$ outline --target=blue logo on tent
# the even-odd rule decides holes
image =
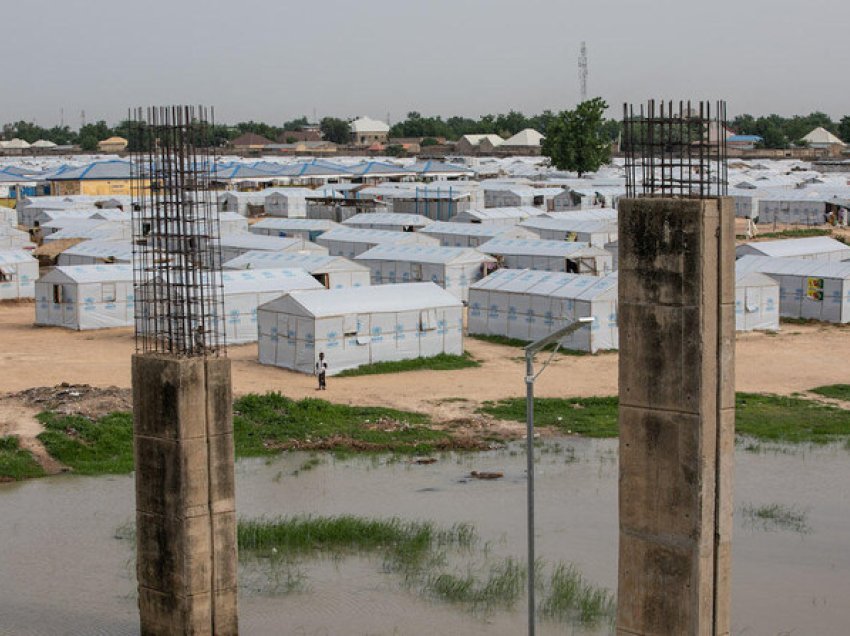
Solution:
[[[405,339],[404,328],[402,324],[396,324],[394,331],[394,338],[396,341]]]
[[[257,322],[257,309],[256,307],[252,309],[250,322],[256,324]]]
[[[240,316],[238,310],[232,310],[229,314],[229,318],[228,322],[231,324],[240,324],[241,322]]]
[[[774,308],[774,303],[773,298],[768,297],[770,298],[767,299],[766,306],[767,310],[772,311]]]
[[[288,330],[287,333],[287,344],[290,345],[294,345],[296,341],[296,334],[295,330]]]
[[[373,342],[379,342],[383,341],[382,330],[381,326],[377,326],[372,328],[372,338]]]
[[[510,305],[508,313],[508,318],[506,318],[510,321],[514,321],[517,320],[517,312],[516,307]]]
[[[494,304],[490,306],[489,310],[489,314],[488,314],[490,318],[497,318],[498,316],[498,306]]]
[[[431,282],[437,284],[439,280],[439,278],[436,273],[434,274],[433,274],[431,278]],[[446,277],[446,284],[448,287],[448,277]]]
[[[375,272],[374,277],[375,283],[378,284],[382,284],[383,279],[382,274],[379,270],[378,272]]]
[[[609,322],[609,326],[614,326],[614,328],[617,324],[617,314],[618,313],[614,312],[610,314],[608,318]]]
[[[472,304],[470,308],[470,312],[469,312],[471,316],[480,316],[481,312],[481,308],[479,303],[476,302]]]
[[[461,274],[460,279],[460,286],[463,287],[467,286],[467,285],[469,281],[468,277],[465,272]]]
[[[279,338],[279,333],[277,327],[272,327],[270,335],[270,339],[274,342],[277,342]]]
[[[338,333],[334,331],[327,333],[327,347],[332,348],[339,346]]]
[[[534,313],[532,309],[530,309],[526,312],[526,316],[525,321],[530,324],[532,324],[536,322],[535,314]]]
[[[310,349],[314,349],[315,347],[314,335],[311,333],[307,333],[305,339],[305,348]]]
[[[735,308],[735,313],[739,315],[743,314],[743,305],[741,301],[736,301]]]
[[[544,316],[544,324],[548,326],[552,326],[554,323],[554,317],[551,311],[547,311]]]
[[[390,283],[395,283],[396,281],[396,273],[395,271],[391,271],[388,276],[388,279]]]
[[[94,311],[95,309],[95,303],[94,299],[89,297],[84,299],[84,311]]]
[[[437,324],[438,328],[437,331],[439,334],[446,334],[447,332],[447,324],[445,320],[440,320]]]
[[[410,276],[409,272],[403,272],[402,275],[402,281],[405,282],[409,282]]]

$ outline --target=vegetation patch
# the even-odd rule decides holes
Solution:
[[[38,437],[52,456],[79,474],[90,475],[127,473],[133,471],[133,421],[132,414],[127,412],[116,412],[94,420],[78,415],[62,415],[50,412],[45,412],[37,416],[46,429]]]
[[[811,529],[807,521],[807,513],[799,508],[782,504],[773,504],[758,506],[747,504],[742,509],[742,513],[745,523],[756,529],[768,531],[779,530],[785,530],[805,534],[810,533]]]
[[[532,342],[519,339],[496,335],[474,335],[470,334],[468,337],[474,339],[493,344],[517,348],[524,348]],[[559,347],[558,352],[564,355],[571,356],[582,356],[593,355],[588,352]],[[550,352],[554,350],[557,343],[553,343],[540,350],[544,352]]]
[[[850,402],[850,384],[836,384],[817,387],[810,390],[812,392],[825,397]]]
[[[594,397],[590,398],[536,398],[534,404],[536,426],[554,428],[566,434],[578,434],[590,437],[616,437],[618,433],[618,399],[614,397]],[[526,422],[526,398],[511,398],[492,402],[484,402],[479,412],[499,419]]]
[[[738,393],[736,399],[736,430],[738,434],[764,440],[789,443],[826,443],[840,440],[850,435],[850,410],[840,408],[801,398],[760,394]]]
[[[45,472],[31,454],[20,447],[19,439],[14,436],[0,437],[0,482],[9,481],[17,481],[44,476]]]
[[[449,433],[429,427],[430,421],[426,415],[380,407],[355,407],[336,404],[313,398],[308,398],[296,401],[274,392],[262,395],[251,394],[238,399],[234,405],[234,427],[237,456],[254,456],[271,454],[284,450],[345,450],[426,453],[438,448],[453,449],[456,445]]]
[[[823,228],[798,228],[794,229],[788,229],[772,232],[760,233],[757,237],[766,239],[795,238],[822,236],[829,236],[833,233],[831,229]]]
[[[473,358],[467,351],[462,355],[456,355],[443,353],[435,356],[410,359],[406,360],[381,362],[365,365],[343,371],[333,377],[350,377],[368,375],[386,374],[425,370],[454,370],[478,367],[482,364]]]
[[[586,625],[592,625],[606,620],[611,621],[615,618],[616,602],[614,597],[606,588],[601,588],[587,581],[578,569],[572,564],[558,564],[554,569],[549,579],[545,597],[539,611],[546,617],[575,622]]]

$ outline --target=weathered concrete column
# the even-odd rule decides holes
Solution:
[[[234,464],[230,362],[227,358],[184,357],[152,353],[134,355],[132,365],[134,412],[134,447],[136,474],[137,570],[142,636],[186,634],[227,636],[237,634],[237,561]]]
[[[617,634],[621,635],[696,636],[729,635],[729,582],[734,436],[734,216],[731,198],[695,200],[641,198],[621,200],[619,211],[619,317],[620,339],[619,385],[620,463],[619,494],[620,534]]]

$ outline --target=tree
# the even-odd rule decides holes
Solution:
[[[350,134],[350,128],[348,123],[344,120],[332,117],[326,117],[321,120],[320,129],[324,139],[337,144],[344,144],[348,143]]]
[[[611,141],[605,131],[603,115],[608,106],[603,99],[598,97],[579,104],[574,110],[561,112],[549,122],[541,153],[548,157],[557,169],[577,172],[581,176],[587,172],[593,172],[610,160],[610,147]]]
[[[845,115],[840,121],[837,128],[838,136],[845,142],[850,143],[850,115]]]
[[[93,151],[97,149],[98,142],[113,136],[113,131],[109,127],[105,121],[101,120],[93,124],[88,124],[80,128],[78,138],[80,147],[84,151]]]

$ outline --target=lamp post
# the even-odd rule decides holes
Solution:
[[[525,378],[527,393],[526,423],[527,431],[526,453],[527,459],[527,576],[528,598],[528,636],[534,636],[536,631],[535,614],[536,605],[534,584],[535,580],[535,540],[534,536],[535,514],[534,501],[535,497],[534,484],[534,382],[547,367],[554,357],[563,338],[594,321],[594,317],[583,317],[539,340],[533,342],[525,347],[526,373]],[[552,343],[556,345],[550,357],[538,372],[534,373],[534,356],[541,350]]]

